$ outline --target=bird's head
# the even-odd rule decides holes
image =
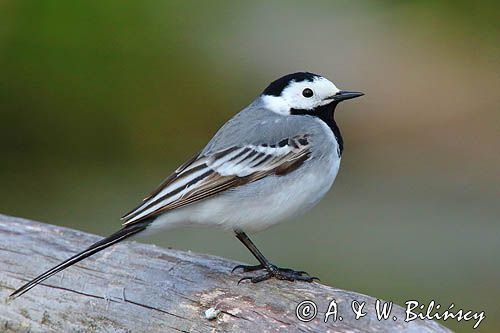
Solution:
[[[296,113],[305,114],[313,114],[316,109],[324,109],[324,106],[331,106],[332,110],[341,101],[362,96],[364,93],[340,90],[329,80],[319,75],[307,72],[296,72],[298,73],[289,74],[274,81],[264,90],[260,97],[267,108],[274,112],[287,115]]]

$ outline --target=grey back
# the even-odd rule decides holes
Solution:
[[[328,127],[323,124],[321,120],[315,117],[309,116],[284,115],[278,114],[263,107],[259,98],[250,105],[241,111],[228,121],[215,135],[203,150],[201,154],[206,155],[235,146],[270,144],[275,144],[283,139],[306,133],[312,135],[315,145],[321,143],[320,141],[326,140]]]

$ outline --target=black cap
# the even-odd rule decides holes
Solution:
[[[298,82],[307,81],[312,82],[316,78],[322,77],[321,76],[313,73],[307,72],[296,72],[298,73],[289,74],[282,77],[272,82],[261,94],[275,96],[280,96],[282,92],[289,84],[289,83],[293,81]]]

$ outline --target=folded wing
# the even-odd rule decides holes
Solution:
[[[161,184],[157,189],[144,199],[141,204],[122,218],[124,225],[130,225],[173,209],[185,206],[210,197],[236,187],[256,181],[265,177],[274,175],[279,176],[292,172],[308,159],[310,155],[309,136],[306,134],[284,139],[274,144],[248,145],[237,147],[231,147],[205,156],[197,155],[180,167]]]

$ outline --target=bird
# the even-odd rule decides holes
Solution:
[[[339,170],[344,144],[340,130],[334,118],[336,107],[340,102],[362,96],[362,92],[341,90],[332,82],[323,76],[309,72],[295,72],[281,77],[270,83],[254,101],[235,115],[222,126],[204,148],[179,167],[171,174],[135,208],[122,217],[122,228],[31,280],[13,292],[9,298],[18,297],[51,276],[110,246],[135,235],[147,235],[186,226],[207,226],[221,228],[235,233],[236,238],[254,255],[258,265],[237,265],[233,270],[241,269],[245,272],[254,272],[252,276],[244,276],[238,283],[247,280],[256,283],[273,278],[280,280],[311,282],[318,279],[305,272],[276,266],[270,262],[250,239],[247,234],[264,230],[280,222],[301,214],[315,206],[331,188]]]

